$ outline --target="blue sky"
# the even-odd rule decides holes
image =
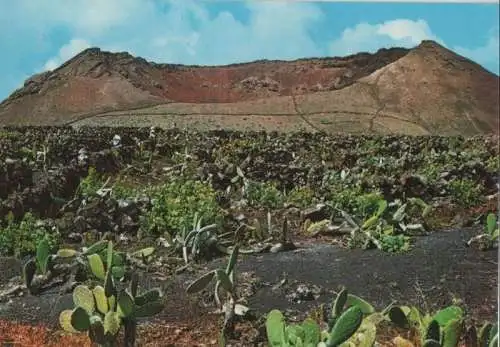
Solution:
[[[126,51],[155,62],[209,65],[225,64],[260,59],[292,59],[315,56],[341,56],[361,51],[372,52],[382,47],[400,46],[413,47],[425,39],[432,39],[484,66],[489,70],[499,74],[499,3],[488,4],[434,3],[361,3],[270,1],[111,0],[18,0],[0,2],[0,40],[1,62],[0,99],[5,98],[33,74],[53,69],[85,48],[95,46],[112,51]]]

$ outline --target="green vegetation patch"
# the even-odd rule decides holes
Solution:
[[[184,229],[189,229],[196,214],[202,217],[205,223],[221,223],[223,218],[221,209],[217,202],[215,190],[207,183],[189,179],[185,180],[180,178],[176,178],[160,186],[151,188],[149,192],[152,202],[152,206],[151,210],[147,212],[143,219],[143,228],[148,232],[156,234],[167,232],[173,235]]]
[[[13,255],[17,257],[22,257],[28,254],[33,254],[36,249],[36,245],[46,237],[51,249],[60,244],[60,233],[56,230],[52,230],[43,223],[41,223],[32,213],[26,213],[20,222],[15,222],[12,213],[9,213],[6,220],[6,227],[0,227],[0,254],[5,255]]]

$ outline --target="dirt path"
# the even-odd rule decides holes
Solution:
[[[239,273],[251,271],[260,278],[260,285],[249,301],[249,307],[263,314],[272,308],[304,310],[331,300],[331,293],[343,285],[353,293],[363,297],[381,309],[393,300],[431,309],[451,303],[455,299],[463,300],[463,305],[477,320],[494,319],[497,305],[497,251],[480,252],[466,247],[465,242],[475,231],[470,230],[440,232],[418,239],[413,250],[406,254],[392,256],[377,251],[347,250],[324,244],[317,244],[289,252],[251,256],[242,259],[238,267]],[[59,295],[57,289],[40,297],[19,297],[8,303],[0,303],[0,318],[29,323],[44,323],[56,326],[59,312],[71,306],[71,295]],[[195,319],[208,319],[204,314],[209,309],[200,307],[194,298],[185,295],[184,290],[193,275],[182,275],[171,281],[161,282],[149,280],[149,286],[162,286],[167,296],[167,307],[159,318],[163,323],[192,324]],[[308,287],[320,286],[323,291],[316,300],[294,303],[287,298],[288,294],[295,292],[298,284],[304,284]],[[15,263],[2,259],[0,263],[0,274],[14,274]],[[287,274],[288,282],[276,290],[272,289],[283,277],[283,273]],[[221,259],[210,264],[209,268],[221,265]]]

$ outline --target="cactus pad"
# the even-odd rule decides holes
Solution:
[[[111,271],[107,271],[104,285],[105,293],[106,297],[108,297],[116,295],[116,289],[115,287],[113,278],[112,273]]]
[[[100,345],[104,345],[106,341],[105,337],[104,326],[101,317],[95,315],[90,317],[89,338],[90,336],[91,342],[92,341]]]
[[[117,303],[118,305],[118,309],[117,311],[121,317],[128,317],[132,315],[134,311],[134,300],[131,296],[127,291],[123,291],[119,294]]]
[[[100,252],[104,249],[105,249],[107,245],[107,241],[106,240],[102,240],[100,241],[95,243],[89,247],[85,250],[84,255],[88,255],[93,254]]]
[[[339,317],[341,314],[346,303],[348,295],[348,293],[346,289],[342,289],[337,296],[334,302],[332,312],[332,317]]]
[[[146,258],[150,256],[155,252],[155,248],[153,247],[147,247],[133,253],[132,252],[132,256],[141,258],[146,257]]]
[[[361,309],[357,306],[353,306],[347,310],[337,319],[333,328],[330,333],[330,338],[326,346],[337,346],[349,339],[358,329],[362,323],[363,315]]]
[[[121,266],[113,266],[111,269],[112,275],[114,278],[119,279],[123,278],[125,274],[125,267]]]
[[[268,313],[266,320],[266,324],[265,322],[266,328],[267,337],[269,344],[269,346],[274,347],[281,347],[286,342],[285,337],[285,320],[283,314],[278,310],[273,310]]]
[[[234,288],[233,289],[233,285],[228,275],[225,271],[218,269],[216,270],[217,280],[221,282],[220,283],[223,289],[227,291],[228,293],[232,293]]]
[[[81,307],[77,307],[72,311],[71,316],[71,324],[74,329],[80,332],[83,332],[88,330],[90,326],[90,322],[88,313]]]
[[[87,286],[79,285],[74,288],[73,294],[73,299],[75,306],[83,308],[87,312],[89,316],[95,311],[95,305],[94,296],[91,290]]]
[[[78,253],[76,250],[70,249],[59,249],[57,253],[57,257],[64,258],[69,258],[73,257]]]
[[[65,310],[60,313],[59,318],[59,322],[61,327],[67,332],[74,333],[78,331],[76,330],[75,330],[71,324],[72,310]]]
[[[88,261],[92,272],[95,277],[103,281],[106,277],[106,273],[105,271],[103,262],[99,254],[92,254],[88,256],[87,257]]]
[[[189,294],[193,294],[202,291],[213,279],[215,275],[215,271],[210,271],[197,279],[189,285],[186,291]]]
[[[148,302],[141,306],[135,306],[135,308],[134,317],[138,318],[149,317],[157,314],[161,312],[164,308],[164,304],[159,300],[151,302]]]
[[[95,286],[93,290],[92,291],[94,296],[97,309],[100,313],[105,314],[108,312],[109,308],[108,301],[105,295],[104,287],[100,286]]]
[[[374,313],[375,311],[374,307],[369,303],[363,299],[357,296],[352,294],[348,294],[347,297],[346,304],[348,307],[353,306],[358,306],[361,310],[364,315],[368,315]]]
[[[120,317],[118,316],[117,312],[112,311],[108,311],[105,316],[104,319],[104,329],[105,333],[109,333],[112,335],[116,335],[120,329],[121,323]]]
[[[159,289],[153,289],[151,290],[146,292],[135,298],[135,304],[141,306],[148,302],[150,302],[155,301],[159,299],[161,295],[161,293]]]
[[[113,294],[112,296],[108,297],[108,304],[109,310],[114,310],[115,308],[116,302],[116,298]]]
[[[454,320],[448,322],[448,323],[444,329],[442,346],[445,347],[457,347],[462,333],[462,321],[458,319],[454,319]]]

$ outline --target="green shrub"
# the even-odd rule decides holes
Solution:
[[[314,199],[314,192],[311,188],[307,187],[296,187],[290,191],[286,196],[286,201],[287,203],[296,205],[303,208],[309,206],[313,203]]]
[[[373,192],[358,195],[354,200],[354,212],[358,215],[364,217],[375,214],[374,213],[378,210],[379,206],[379,202],[383,199],[383,195],[379,191]]]
[[[271,182],[266,182],[248,181],[245,188],[245,196],[250,206],[255,207],[263,207],[271,209],[279,208],[283,206],[284,198],[282,193],[278,189],[275,183]]]
[[[96,168],[90,167],[88,171],[88,175],[80,181],[78,191],[82,196],[88,197],[96,194],[98,190],[102,188],[106,181],[104,176],[96,172]],[[112,184],[107,184],[106,187],[111,189],[112,187],[111,196],[117,199],[123,199],[133,197],[137,194],[138,189],[126,184],[119,178]]]
[[[417,171],[417,175],[418,174],[424,177],[429,182],[436,182],[439,178],[440,173],[446,170],[444,165],[433,162],[431,162],[426,165],[422,165]]]
[[[116,199],[124,199],[131,198],[137,196],[139,189],[133,187],[128,185],[123,184],[123,183],[118,181],[114,183],[112,187],[112,191],[111,195]]]
[[[197,212],[206,224],[222,222],[222,211],[216,200],[216,192],[209,184],[193,180],[185,180],[178,178],[172,181],[151,189],[150,195],[152,199],[152,208],[143,219],[143,227],[149,232],[161,232],[168,231],[172,236],[185,228],[191,230],[193,218]]]
[[[9,213],[7,220],[7,224],[5,228],[0,228],[0,254],[5,255],[13,255],[17,257],[22,257],[26,255],[35,253],[36,245],[47,236],[50,248],[53,249],[60,243],[60,235],[58,231],[52,231],[43,225],[38,223],[38,220],[30,213],[26,213],[23,218],[19,223],[14,222],[12,213]]]
[[[463,207],[467,208],[476,206],[480,204],[481,202],[483,190],[481,186],[477,183],[472,180],[468,179],[455,179],[449,183],[449,190],[454,202]]]
[[[345,187],[339,187],[333,186],[328,190],[330,190],[328,199],[331,203],[331,204],[337,208],[348,211],[353,211],[356,207],[356,201],[357,197],[361,195],[362,191],[361,187],[354,185],[350,185]]]
[[[486,167],[489,172],[497,174],[500,172],[500,157],[498,156],[492,156],[488,158],[486,162]]]
[[[402,234],[396,235],[381,235],[380,240],[382,246],[382,250],[386,252],[395,253],[399,253],[408,251],[411,247],[411,241],[410,237]]]
[[[378,208],[378,204],[381,199],[383,199],[383,195],[379,191],[369,192],[365,192],[359,185],[350,185],[345,188],[331,193],[331,198],[330,203],[335,207],[353,214],[358,217],[362,218],[373,214]]]
[[[104,182],[101,176],[97,173],[95,168],[91,167],[88,170],[88,174],[85,178],[81,180],[78,188],[78,192],[84,196],[88,196],[93,195],[101,188]]]

